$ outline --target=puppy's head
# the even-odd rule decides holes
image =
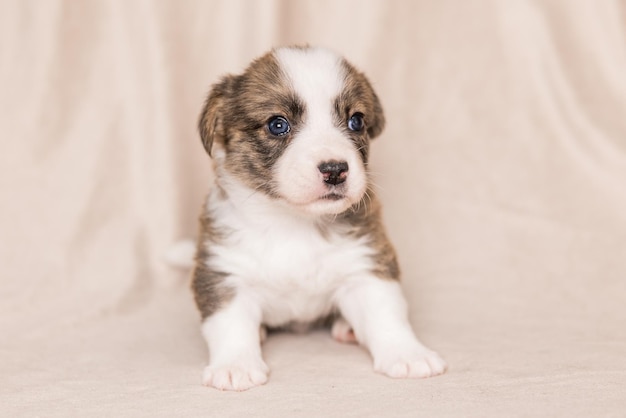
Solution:
[[[343,58],[325,49],[305,47],[279,48],[254,61],[241,75],[224,77],[212,90],[207,99],[199,121],[201,138],[207,152],[214,157],[218,174],[225,173],[233,176],[251,188],[306,212],[317,215],[341,213],[362,199],[368,185],[366,167],[368,159],[369,141],[379,135],[384,126],[384,116],[380,102],[367,79]]]

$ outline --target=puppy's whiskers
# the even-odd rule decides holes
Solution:
[[[379,184],[371,180],[370,181],[370,185],[374,188],[378,190],[384,190],[384,188]]]
[[[372,200],[372,199],[369,193],[368,194],[368,190],[366,190],[364,194],[364,197],[366,197],[370,204],[371,206]],[[366,211],[369,211],[369,208],[367,207],[367,203],[364,198],[360,200],[363,202],[364,207]]]

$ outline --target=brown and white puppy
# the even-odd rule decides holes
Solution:
[[[206,385],[228,390],[244,390],[268,381],[268,368],[261,355],[260,327],[286,327],[314,323],[324,318],[336,318],[331,333],[340,341],[357,341],[368,348],[373,358],[375,370],[393,377],[426,377],[444,373],[447,364],[418,341],[408,321],[407,306],[398,281],[399,271],[394,250],[387,238],[381,220],[380,206],[370,185],[367,169],[370,140],[379,135],[384,127],[384,117],[380,102],[367,79],[343,58],[325,49],[306,47],[291,47],[273,50],[255,61],[241,75],[224,77],[210,92],[201,115],[199,127],[204,148],[214,159],[216,183],[209,195],[203,212],[192,287],[203,319],[202,331],[209,348],[210,361],[202,376]]]

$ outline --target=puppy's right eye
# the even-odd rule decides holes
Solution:
[[[349,129],[353,131],[357,131],[357,132],[362,130],[364,126],[363,114],[359,112],[358,112],[354,114],[353,114],[350,119],[349,118],[348,125]]]
[[[278,136],[282,136],[290,132],[290,127],[289,123],[285,117],[279,116],[274,116],[269,120],[267,125],[269,132],[273,135]]]

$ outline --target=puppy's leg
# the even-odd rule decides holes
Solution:
[[[385,280],[374,277],[363,277],[352,281],[339,290],[337,294],[338,305],[341,313],[352,326],[357,341],[368,348],[373,358],[375,370],[391,377],[402,378],[417,378],[434,376],[443,373],[447,366],[438,354],[423,346],[416,337],[408,320],[407,306],[398,282],[394,280]]]
[[[260,331],[261,317],[260,310],[251,300],[239,294],[223,308],[206,318],[202,326],[202,332],[209,349],[210,361],[203,374],[203,384],[223,390],[235,390],[242,391],[267,382],[269,369],[262,358],[260,344]]]

